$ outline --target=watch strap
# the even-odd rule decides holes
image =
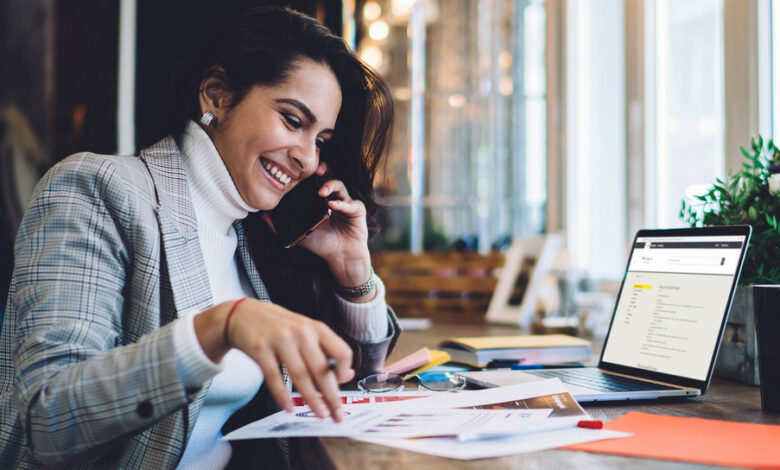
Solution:
[[[370,275],[368,280],[364,283],[358,286],[352,287],[337,286],[336,290],[338,294],[345,298],[351,299],[363,297],[373,291],[376,283],[374,270],[370,267]]]

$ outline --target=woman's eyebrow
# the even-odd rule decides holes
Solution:
[[[317,122],[317,118],[305,104],[298,100],[289,98],[276,99],[276,103],[283,103],[291,105],[299,109],[306,117],[309,121],[313,124]]]
[[[288,104],[295,107],[301,111],[309,121],[311,124],[315,124],[317,120],[316,116],[312,112],[304,103],[296,99],[290,98],[282,98],[275,100],[278,103],[283,103]],[[322,131],[323,132],[329,133],[333,134],[335,130],[330,128]]]

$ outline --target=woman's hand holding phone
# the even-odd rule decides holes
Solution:
[[[301,242],[302,246],[324,259],[328,264],[338,284],[347,287],[357,286],[366,282],[371,276],[371,262],[368,247],[368,232],[365,207],[362,201],[351,198],[343,182],[332,178],[322,185],[318,193],[321,197],[328,198],[328,205],[332,212],[330,219]],[[375,294],[371,293],[366,300],[370,300]]]
[[[277,209],[264,215],[265,222],[277,233],[284,246],[288,246],[298,244],[327,261],[337,283],[346,287],[358,286],[366,282],[371,276],[371,264],[368,246],[368,232],[365,207],[362,202],[351,198],[345,184],[337,179],[326,179],[327,165],[321,162],[315,175],[300,183],[283,197]],[[323,223],[319,198],[323,199],[331,213],[329,218],[325,215]],[[352,300],[357,302],[371,300],[376,293],[372,292],[361,298]],[[325,181],[318,188],[309,189],[311,181]],[[293,196],[292,191],[303,191]],[[311,190],[316,195],[308,195]]]

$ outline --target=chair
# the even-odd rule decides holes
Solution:
[[[420,254],[413,254],[406,252],[379,252],[372,255],[373,268],[385,283],[387,303],[401,316],[476,319],[483,319],[497,284],[498,271],[504,264],[505,258],[503,253],[493,252],[487,254],[452,252],[428,252]]]

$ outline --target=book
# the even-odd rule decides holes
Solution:
[[[451,338],[443,341],[439,344],[439,349],[448,353],[452,361],[483,368],[491,361],[497,360],[506,361],[511,360],[529,364],[544,364],[581,361],[588,360],[591,354],[591,346],[589,341],[567,335],[557,334],[537,335]]]

